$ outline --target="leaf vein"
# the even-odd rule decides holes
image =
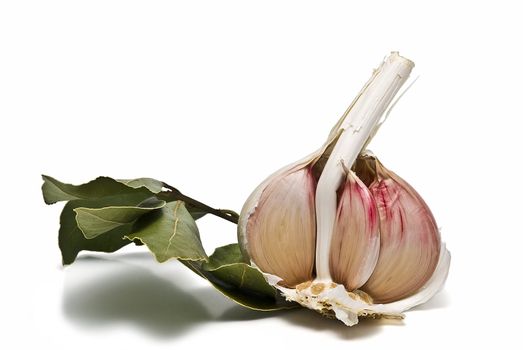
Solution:
[[[246,272],[246,266],[243,266],[243,271],[241,277],[239,288],[242,288],[244,283],[244,280]]]
[[[177,232],[177,228],[179,220],[179,219],[177,216],[177,211],[181,204],[181,202],[178,202],[175,207],[173,213],[173,217],[175,218],[173,232],[168,241],[168,245],[166,247],[164,254],[164,258],[167,259],[167,255],[170,248],[172,244],[172,240],[173,240]]]
[[[135,220],[125,221],[118,221],[107,219],[97,215],[95,215],[90,212],[86,210],[78,211],[79,210],[75,211],[78,213],[81,212],[85,215],[90,216],[96,219],[97,220],[109,223],[121,225],[130,223]]]

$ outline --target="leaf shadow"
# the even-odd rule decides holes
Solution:
[[[239,305],[238,304],[234,304],[223,312],[217,319],[221,321],[227,322],[242,321],[251,321],[269,318],[276,317],[280,317],[284,315],[291,310],[267,311],[257,311],[246,308]]]
[[[169,338],[184,335],[190,330],[212,319],[211,313],[190,293],[179,288],[174,284],[153,274],[148,269],[120,261],[95,257],[84,257],[82,262],[77,262],[97,271],[98,276],[83,276],[81,281],[65,282],[62,309],[65,316],[70,320],[84,327],[107,327],[120,323],[131,324],[151,335],[160,338]],[[91,265],[103,262],[103,267],[95,268]]]

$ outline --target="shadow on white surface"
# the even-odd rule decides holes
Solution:
[[[119,323],[130,323],[150,334],[159,337],[175,337],[184,333],[211,318],[209,311],[192,295],[179,288],[173,283],[157,276],[147,269],[135,265],[109,259],[86,257],[78,261],[99,272],[100,276],[88,276],[84,273],[80,273],[65,285],[63,301],[63,312],[66,317],[80,325],[88,327],[100,327],[109,326]],[[94,265],[99,263],[103,263],[105,271]],[[74,281],[80,279],[84,281]]]
[[[227,310],[220,318],[221,320],[234,321],[247,321],[276,316],[294,327],[300,327],[312,331],[320,333],[331,333],[342,339],[349,340],[369,337],[377,335],[385,325],[402,325],[403,321],[391,320],[376,320],[362,319],[357,326],[349,327],[337,320],[328,319],[313,311],[306,309],[297,309],[268,313],[262,313],[246,309],[239,306],[234,306]]]
[[[63,312],[65,317],[80,326],[88,328],[109,327],[119,324],[129,324],[156,338],[173,338],[182,336],[206,323],[217,322],[251,321],[274,317],[278,317],[294,327],[299,327],[321,333],[331,333],[342,339],[348,340],[375,336],[381,332],[384,326],[403,325],[403,321],[362,319],[356,327],[347,327],[337,320],[330,320],[310,310],[301,309],[273,312],[259,312],[250,310],[235,304],[224,297],[212,287],[199,287],[196,281],[199,277],[185,274],[181,265],[172,263],[173,271],[165,271],[169,277],[162,277],[157,264],[147,253],[131,253],[118,256],[105,257],[84,255],[75,263],[76,269],[67,272],[63,301]],[[449,296],[442,292],[425,305],[418,307],[414,310],[428,310],[444,307],[449,304]]]
[[[451,302],[450,296],[446,290],[443,290],[436,295],[426,303],[418,306],[412,309],[411,311],[426,310],[430,310],[442,308],[446,308],[446,307],[450,306]]]
[[[369,337],[374,336],[380,333],[384,325],[388,324],[399,325],[404,324],[400,321],[360,319],[359,324],[352,327],[348,327],[338,320],[328,319],[315,312],[303,309],[299,309],[284,316],[285,320],[291,323],[317,332],[326,333],[331,333],[342,339],[349,340]]]
[[[225,310],[217,319],[220,321],[249,321],[269,318],[274,317],[281,317],[292,311],[290,310],[277,311],[267,312],[263,312],[251,310],[241,306],[235,304]]]

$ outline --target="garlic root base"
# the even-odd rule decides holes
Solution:
[[[317,282],[306,282],[296,287],[296,289],[291,289],[275,285],[275,286],[287,300],[296,302],[303,306],[316,311],[325,316],[332,318],[336,318],[348,326],[357,325],[359,317],[388,318],[399,319],[403,319],[405,315],[400,312],[395,312],[380,310],[380,304],[372,304],[372,299],[364,292],[357,290],[351,292],[347,292],[344,286],[333,282],[329,283]]]
[[[303,306],[316,311],[329,318],[336,318],[348,326],[357,325],[359,317],[398,319],[403,319],[405,316],[403,312],[428,301],[441,290],[447,278],[451,259],[450,253],[443,242],[438,263],[433,275],[425,285],[413,295],[404,299],[385,304],[373,304],[372,298],[363,291],[357,290],[350,292],[346,291],[344,286],[333,282],[318,281],[318,280],[301,283],[294,288],[286,288],[277,283],[283,279],[277,276],[261,272],[269,284],[275,287],[286,300],[296,302]]]

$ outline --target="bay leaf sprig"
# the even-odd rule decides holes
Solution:
[[[59,243],[63,265],[72,264],[81,251],[105,252],[114,252],[131,243],[146,246],[158,262],[177,260],[204,279],[224,295],[243,306],[256,310],[269,311],[296,307],[294,303],[286,302],[273,287],[268,284],[260,271],[246,263],[237,243],[217,248],[215,252],[208,257],[202,243],[196,220],[207,214],[211,214],[236,224],[238,220],[238,214],[231,210],[213,208],[184,194],[173,186],[151,178],[142,178],[126,180],[117,180],[107,177],[100,177],[81,185],[74,185],[61,182],[49,176],[43,175],[42,191],[45,203],[52,204],[62,201],[67,201],[60,216]]]

